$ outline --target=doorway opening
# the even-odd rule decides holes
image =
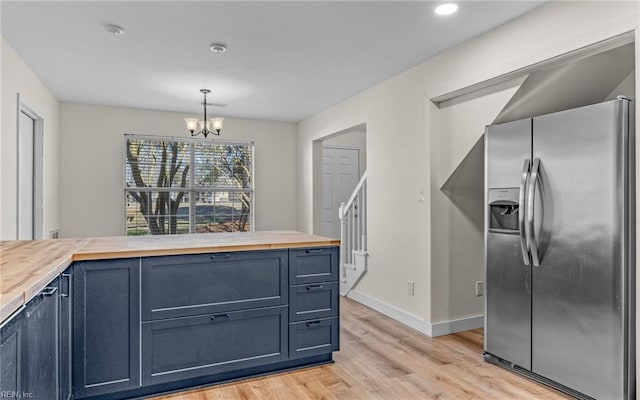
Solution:
[[[366,144],[366,124],[362,124],[328,136],[314,142],[314,233],[322,236],[340,239],[340,227],[339,210],[340,204],[346,202],[352,194],[366,168],[367,159]]]
[[[22,240],[43,239],[43,124],[43,119],[31,108],[25,104],[18,93],[17,134],[18,151],[17,158],[17,239]]]

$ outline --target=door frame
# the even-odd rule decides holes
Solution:
[[[43,212],[43,207],[44,203],[43,199],[44,149],[44,119],[30,106],[18,92],[17,97],[16,145],[16,234],[16,238],[20,238],[21,228],[20,214],[21,208],[20,194],[21,184],[18,172],[21,166],[20,151],[21,114],[23,113],[34,120],[33,157],[34,166],[33,167],[33,239],[44,239]]]

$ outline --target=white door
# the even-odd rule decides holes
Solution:
[[[343,148],[323,147],[323,167],[322,171],[323,175],[322,212],[322,228],[323,236],[338,239],[340,238],[340,224],[338,213],[341,202],[346,202],[351,195],[357,184],[360,176],[359,171],[359,153],[358,149]]]
[[[18,181],[18,239],[34,239],[34,168],[35,120],[23,112],[20,112],[19,148]]]

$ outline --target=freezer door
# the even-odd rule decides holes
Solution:
[[[523,260],[528,257],[527,251],[522,252],[520,228],[514,223],[505,223],[510,221],[506,218],[503,223],[494,224],[497,216],[490,213],[508,213],[510,218],[518,218],[514,208],[519,199],[525,163],[531,157],[531,119],[490,126],[485,133],[485,164],[487,190],[485,199],[486,291],[485,334],[485,351],[527,369],[530,369],[531,359],[530,347],[531,339],[531,269]],[[517,213],[525,211],[519,207]],[[528,171],[524,171],[525,179]]]
[[[486,186],[491,189],[502,188],[518,188],[521,183],[521,174],[524,160],[529,160],[531,157],[532,147],[532,140],[531,136],[532,128],[532,119],[526,119],[502,124],[487,126],[485,134],[485,140]]]
[[[623,126],[625,100],[619,100],[533,118],[533,157],[539,160],[539,179],[536,186],[535,215],[535,228],[540,266],[533,269],[532,371],[594,398],[601,399],[622,399],[624,393],[625,331],[624,326],[625,288],[625,234],[627,134]]]

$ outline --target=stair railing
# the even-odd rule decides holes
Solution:
[[[346,279],[346,268],[352,267],[354,263],[354,251],[366,251],[367,247],[367,228],[366,215],[367,203],[366,192],[367,172],[365,171],[347,202],[342,202],[339,209],[339,215],[341,226],[340,268],[343,281]]]

